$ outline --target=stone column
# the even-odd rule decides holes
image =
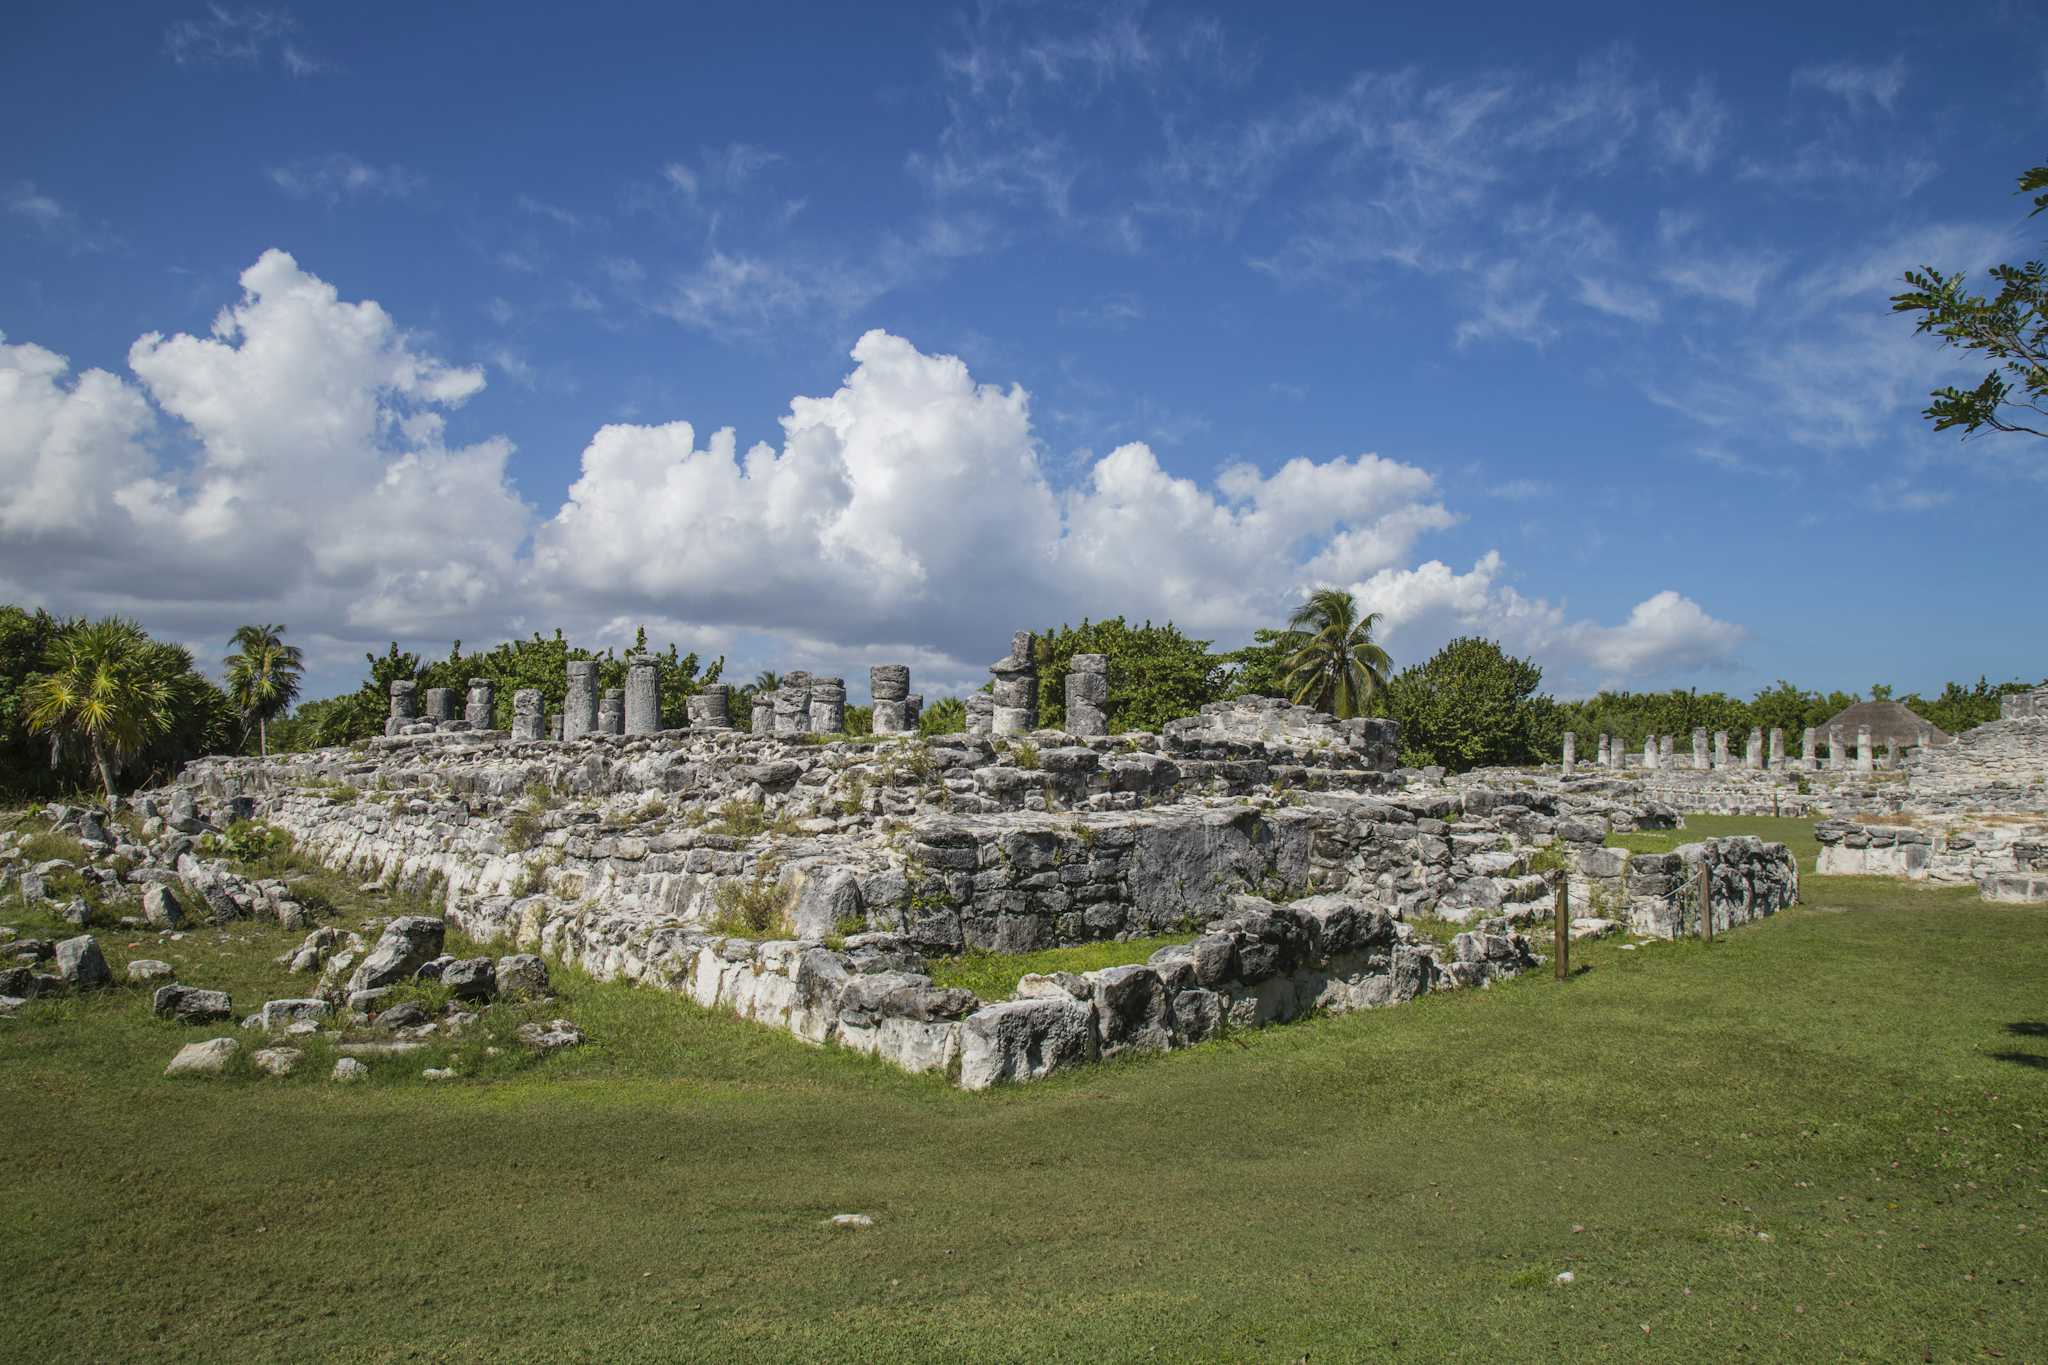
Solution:
[[[1818,767],[1816,730],[1809,725],[1803,729],[1801,741],[1801,768],[1815,771]]]
[[[447,688],[429,688],[426,694],[426,718],[437,724],[454,720],[455,716],[454,690]]]
[[[1899,766],[1896,740],[1887,740],[1883,752],[1883,767],[1887,770],[1896,770]]]
[[[994,698],[991,693],[977,691],[969,695],[964,702],[966,712],[967,732],[986,736],[993,733]]]
[[[1871,732],[1868,725],[1858,726],[1856,741],[1855,764],[1857,772],[1868,773],[1873,769],[1873,754]]]
[[[704,727],[711,729],[732,729],[730,714],[731,686],[723,683],[713,683],[702,686],[692,699],[699,701],[699,709]]]
[[[1692,747],[1692,767],[1696,770],[1705,770],[1709,768],[1708,733],[1704,727],[1695,727],[1691,733]]]
[[[1675,743],[1675,737],[1668,734],[1661,737],[1659,741],[1659,768],[1670,769],[1675,767],[1674,757]]]
[[[845,688],[843,678],[835,677],[813,678],[811,685],[809,707],[809,730],[814,733],[839,734],[845,730]]]
[[[387,736],[396,734],[401,728],[414,722],[417,718],[417,682],[401,680],[392,683],[390,689],[390,708],[386,728]]]
[[[775,733],[780,734],[796,734],[808,731],[809,721],[811,674],[800,670],[785,674],[775,697]]]
[[[1659,751],[1656,738],[1652,735],[1645,738],[1643,746],[1642,765],[1645,770],[1656,770],[1658,766]]]
[[[660,666],[658,660],[643,656],[629,661],[624,692],[624,733],[637,735],[654,734],[662,729],[660,693]]]
[[[1784,729],[1774,726],[1769,732],[1769,765],[1774,770],[1782,770],[1786,765],[1786,747]]]
[[[1714,768],[1723,770],[1729,766],[1729,739],[1726,731],[1715,731],[1713,739]]]
[[[493,728],[495,700],[495,688],[492,680],[471,678],[469,682],[469,688],[464,715],[472,730],[487,730]]]
[[[537,740],[543,737],[543,694],[538,688],[516,689],[513,700],[512,736],[516,740]]]
[[[596,733],[615,736],[624,734],[625,693],[623,689],[605,689],[600,697]]]
[[[872,729],[876,735],[904,733],[909,727],[905,713],[910,681],[910,668],[905,664],[883,664],[870,667],[870,687],[873,716]]]
[[[904,704],[906,725],[909,731],[916,732],[919,728],[924,700],[922,694],[913,693],[906,697]]]
[[[563,714],[558,713],[546,718],[547,735],[549,739],[556,741],[562,740],[565,728],[565,718]]]
[[[992,734],[1003,735],[1027,733],[1037,728],[1037,680],[1033,632],[1023,631],[1013,635],[1010,654],[989,669],[994,676]]]
[[[1745,753],[1745,767],[1754,770],[1759,770],[1763,767],[1764,755],[1764,737],[1761,727],[1752,727],[1747,741]]]
[[[596,660],[571,660],[566,665],[567,689],[562,715],[562,739],[575,740],[598,729],[598,665]]]
[[[751,733],[755,735],[771,735],[775,732],[776,720],[776,707],[774,699],[768,696],[756,696],[752,702]]]
[[[1827,733],[1828,757],[1828,769],[1839,770],[1847,767],[1847,758],[1843,736],[1839,726],[1831,725]]]
[[[1611,740],[1609,734],[1603,733],[1598,736],[1596,759],[1596,766],[1603,768],[1611,767]]]
[[[1576,734],[1571,731],[1565,731],[1562,737],[1562,773],[1569,776],[1574,772],[1576,760]]]
[[[1107,657],[1100,654],[1078,654],[1071,657],[1070,670],[1065,680],[1066,730],[1079,737],[1107,736],[1106,708],[1107,698]]]

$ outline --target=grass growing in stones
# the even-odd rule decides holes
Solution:
[[[1820,846],[1813,833],[1814,820],[1774,817],[1686,814],[1684,828],[1676,830],[1647,830],[1609,835],[1606,844],[1638,853],[1667,853],[1684,844],[1711,838],[1742,834],[1755,835],[1769,841],[1784,843],[1797,859],[1802,875],[1813,873]]]
[[[1114,966],[1142,964],[1159,948],[1188,942],[1193,934],[1177,934],[1126,941],[1108,941],[1022,953],[1002,953],[977,949],[952,958],[931,958],[930,973],[938,986],[966,988],[990,1003],[1013,998],[1019,977],[1030,973],[1083,972]]]
[[[501,1075],[434,1086],[383,1060],[363,1087],[246,1076],[169,1083],[159,1072],[188,1030],[148,1019],[146,1000],[124,989],[0,1024],[0,1144],[11,1181],[0,1215],[7,1354],[22,1359],[952,1359],[2019,1360],[2048,1358],[2042,1221],[2048,1217],[2048,912],[1889,881],[1808,878],[1805,905],[1702,944],[1575,944],[1570,982],[1546,974],[1383,1011],[1308,1022],[976,1096],[641,990],[556,973],[563,1005],[592,1042]],[[242,926],[188,936],[180,977],[259,1001],[288,934]],[[823,1221],[840,1211],[872,1214],[872,1230],[834,1233]],[[115,967],[143,949],[102,933]]]

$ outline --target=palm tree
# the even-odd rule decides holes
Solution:
[[[1376,611],[1361,616],[1351,593],[1327,587],[1313,592],[1292,616],[1282,645],[1287,649],[1285,685],[1294,703],[1309,705],[1343,719],[1361,716],[1384,686],[1392,666],[1391,657],[1370,636],[1383,617]]]
[[[772,670],[762,670],[748,687],[749,692],[754,695],[762,695],[776,692],[781,686],[781,676]]]
[[[231,643],[237,650],[223,659],[229,695],[243,715],[245,728],[253,722],[259,729],[260,753],[267,758],[267,721],[287,710],[298,694],[304,664],[300,648],[283,643],[284,625],[245,625],[235,632]]]
[[[177,692],[170,679],[152,669],[151,641],[136,622],[111,617],[95,622],[74,622],[52,642],[44,658],[44,671],[30,679],[24,689],[28,731],[51,734],[53,766],[61,755],[66,738],[84,742],[110,801],[115,797],[114,773],[129,757],[171,729]]]

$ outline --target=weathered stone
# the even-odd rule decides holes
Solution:
[[[597,724],[595,733],[607,735],[623,735],[625,731],[625,694],[623,689],[606,689],[600,695]]]
[[[814,733],[829,734],[842,733],[845,728],[845,690],[843,679],[832,677],[817,677],[811,681],[809,708],[809,730]]]
[[[159,960],[149,959],[133,959],[126,966],[126,977],[132,983],[140,983],[171,978],[175,974],[171,964]]]
[[[232,1002],[229,993],[173,984],[161,987],[154,993],[152,1009],[155,1016],[187,1023],[216,1021],[232,1016]]]
[[[436,724],[455,720],[455,694],[452,688],[428,688],[426,694],[425,719]]]
[[[55,946],[55,957],[58,973],[67,985],[80,989],[89,989],[112,985],[112,973],[95,938],[88,934],[60,941]]]
[[[567,686],[563,709],[561,738],[565,741],[574,741],[597,730],[599,694],[597,660],[571,660],[566,663]]]
[[[516,740],[538,741],[544,737],[544,696],[539,688],[516,689],[513,697],[512,738]]]
[[[443,972],[441,979],[454,998],[463,1000],[488,1001],[497,995],[496,964],[490,957],[478,957],[451,962]]]
[[[141,903],[144,919],[151,927],[172,930],[182,927],[186,917],[182,906],[168,885],[155,882],[145,889]]]
[[[624,733],[637,735],[654,734],[663,728],[660,699],[660,663],[652,657],[642,656],[631,660],[627,670],[624,704]]]
[[[485,730],[493,727],[495,710],[495,685],[490,679],[469,679],[464,718],[473,730]]]
[[[165,1068],[165,1076],[194,1075],[217,1075],[225,1072],[239,1045],[232,1037],[221,1037],[185,1045]]]
[[[443,920],[425,916],[407,916],[394,920],[386,927],[372,951],[351,977],[347,989],[350,994],[394,985],[410,979],[420,966],[440,953],[445,935]]]
[[[251,1055],[251,1063],[259,1071],[267,1075],[280,1078],[289,1075],[306,1056],[301,1049],[285,1046],[276,1046],[258,1050]]]
[[[1035,1080],[1058,1070],[1094,1061],[1100,1053],[1093,1008],[1069,997],[1024,999],[987,1006],[969,1015],[962,1025],[960,1086],[978,1091],[1000,1082]]]
[[[368,1065],[351,1056],[343,1056],[337,1060],[330,1075],[330,1081],[338,1083],[353,1083],[367,1079],[369,1072]]]
[[[524,1000],[545,998],[551,993],[547,968],[543,959],[530,953],[502,957],[495,962],[495,980],[499,997],[508,1000]]]
[[[267,1000],[259,1015],[259,1027],[268,1032],[283,1031],[295,1024],[307,1021],[322,1023],[332,1016],[333,1008],[327,1001],[311,998]]]
[[[537,1023],[527,1023],[518,1029],[517,1036],[522,1043],[538,1051],[545,1053],[579,1045],[586,1041],[584,1033],[568,1019],[554,1019],[544,1026]]]

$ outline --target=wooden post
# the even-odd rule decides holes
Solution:
[[[1708,865],[1703,857],[1700,867],[1699,903],[1701,927],[1701,938],[1710,943],[1713,938],[1713,930],[1711,900],[1711,880]]]
[[[1562,868],[1555,870],[1554,903],[1554,955],[1556,980],[1564,981],[1568,974],[1569,939],[1569,893],[1568,872]]]

